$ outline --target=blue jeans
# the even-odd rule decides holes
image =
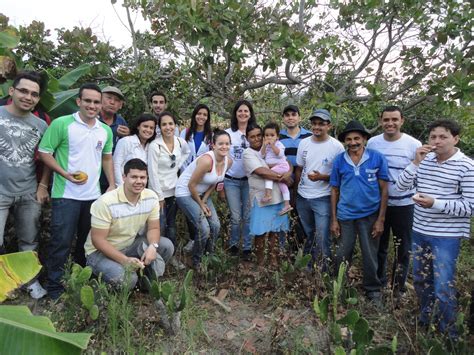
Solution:
[[[392,231],[394,242],[394,246],[395,256],[392,268],[392,276],[391,287],[396,290],[402,291],[406,291],[405,283],[408,275],[410,260],[410,255],[412,244],[412,230],[414,205],[408,205],[406,206],[388,206],[385,217],[384,231],[380,238],[378,254],[378,275],[383,285],[387,285],[387,258],[390,241],[390,232]]]
[[[9,213],[9,209],[13,206],[13,212],[15,224],[15,231],[18,241],[18,247],[19,251],[23,251],[36,250],[38,245],[39,224],[39,220],[41,213],[41,204],[36,199],[36,193],[31,193],[21,196],[12,197],[10,196],[0,195],[0,248],[3,247],[4,241],[4,232],[7,219]]]
[[[197,266],[200,264],[202,256],[205,252],[213,253],[214,249],[214,245],[219,235],[220,227],[220,222],[211,199],[206,202],[211,212],[211,216],[207,217],[204,215],[198,203],[190,196],[184,196],[182,197],[176,197],[176,201],[179,207],[197,230],[197,234],[194,241],[193,252],[193,265]]]
[[[372,228],[377,218],[378,213],[377,213],[358,219],[345,221],[339,220],[341,235],[338,239],[337,244],[335,260],[336,268],[336,276],[338,271],[340,264],[345,261],[351,262],[357,236],[359,236],[360,249],[362,254],[363,272],[363,286],[368,297],[374,296],[379,294],[381,290],[382,284],[377,274],[378,263],[377,260],[377,254],[379,247],[379,238],[374,238],[371,236]]]
[[[59,297],[64,289],[61,282],[64,274],[64,269],[68,259],[76,235],[77,233],[74,256],[74,261],[84,267],[86,263],[84,248],[84,244],[91,227],[91,219],[90,208],[93,200],[87,201],[59,198],[52,198],[51,234],[49,243],[47,247],[48,252],[46,261],[48,282],[47,289],[50,297],[54,299]]]
[[[235,246],[239,247],[241,235],[243,239],[243,251],[250,251],[252,248],[252,238],[249,233],[249,216],[250,212],[249,189],[248,180],[237,180],[226,178],[224,180],[224,186],[226,197],[230,212],[231,222],[231,232],[229,244],[229,247]]]
[[[107,257],[98,250],[87,256],[87,265],[90,265],[95,275],[101,275],[104,281],[118,287],[125,287],[129,290],[134,288],[138,280],[138,276],[136,272],[130,273],[128,280],[127,275],[127,271],[125,266]],[[145,268],[145,272],[150,280],[154,280],[163,275],[165,268],[165,264],[172,256],[174,252],[174,248],[172,242],[164,237],[160,238],[157,258]],[[144,236],[137,236],[133,243],[128,247],[120,251],[129,257],[141,258],[149,244]]]
[[[413,247],[413,267],[414,285],[418,298],[420,306],[420,322],[425,325],[430,323],[433,315],[435,320],[439,325],[439,329],[443,332],[448,331],[450,335],[455,335],[456,331],[455,327],[457,303],[456,297],[455,278],[457,258],[459,254],[461,238],[443,238],[427,236],[414,231],[412,232]]]
[[[318,262],[323,268],[328,266],[327,262],[331,257],[330,219],[331,210],[330,203],[330,196],[325,196],[318,198],[308,199],[304,198],[298,194],[296,201],[296,208],[306,236],[306,241],[304,247],[304,254],[312,254],[312,263]]]
[[[176,197],[172,196],[165,199],[164,207],[161,211],[160,216],[160,230],[161,236],[165,236],[167,238],[172,241],[173,245],[176,246],[176,221],[177,207],[175,198]]]

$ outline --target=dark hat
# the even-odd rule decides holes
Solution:
[[[294,105],[290,104],[292,105],[287,105],[283,110],[283,114],[284,114],[289,111],[295,112],[299,114],[300,113],[299,108],[295,105]]]
[[[366,139],[368,139],[372,136],[370,134],[360,122],[356,120],[353,120],[348,123],[344,129],[338,136],[338,140],[342,142],[344,142],[345,138],[348,133],[356,131],[361,133]]]
[[[111,93],[116,95],[122,100],[124,100],[124,96],[120,89],[116,88],[118,87],[110,86],[106,86],[102,91],[102,93]]]
[[[309,118],[309,120],[316,118],[323,119],[321,120],[326,121],[330,122],[331,120],[331,116],[329,111],[325,109],[314,109],[312,113]]]

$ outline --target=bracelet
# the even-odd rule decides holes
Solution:
[[[48,190],[48,186],[42,183],[37,184],[41,187],[42,187],[47,190]]]

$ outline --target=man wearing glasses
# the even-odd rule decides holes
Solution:
[[[47,127],[46,122],[33,115],[31,112],[39,102],[41,93],[45,90],[45,84],[37,72],[21,72],[14,80],[9,92],[11,99],[11,104],[0,107],[0,171],[2,171],[2,179],[0,179],[0,254],[4,254],[3,240],[5,226],[10,207],[14,209],[15,229],[18,240],[19,251],[36,250],[38,245],[39,220],[41,212],[41,204],[49,199],[48,191],[49,175],[49,169],[42,174],[41,181],[37,183],[36,172],[35,153],[37,146]],[[36,280],[27,287],[31,297],[37,299],[42,297],[47,293]]]

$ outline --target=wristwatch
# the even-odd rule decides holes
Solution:
[[[155,243],[150,244],[154,247],[155,247],[156,250],[158,250],[159,246],[159,244],[155,242]]]

